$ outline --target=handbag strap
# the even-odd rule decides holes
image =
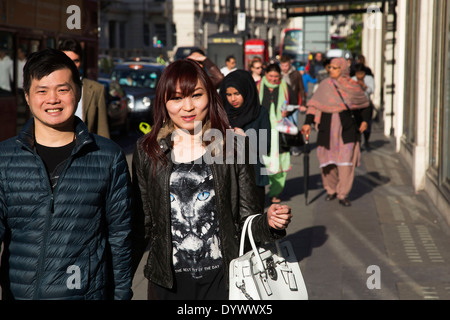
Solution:
[[[334,81],[333,79],[332,82],[337,92],[345,106],[351,113],[352,111],[345,101],[343,97],[340,92],[340,91],[337,86],[335,82]]]
[[[251,222],[255,217],[259,215],[259,214],[248,216],[244,224],[241,234],[240,245],[239,256],[242,256],[244,253],[245,240],[247,229],[249,229],[249,237],[251,236],[253,239],[253,235],[251,233]]]
[[[257,257],[257,260],[260,265],[260,270],[265,270],[264,265],[261,257],[255,243],[252,232],[251,228],[253,219],[257,216],[261,215],[259,214],[254,214],[256,215],[249,216],[246,220],[244,224],[241,236],[240,248],[239,252],[239,256],[241,256],[244,254],[244,250],[245,240],[246,233],[248,233],[249,240],[254,253],[255,257]]]
[[[356,121],[355,116],[352,109],[348,106],[340,92],[334,80],[332,80],[332,82],[337,92],[345,106],[350,113],[350,115],[352,119],[355,126],[355,128],[358,132],[358,126]]]

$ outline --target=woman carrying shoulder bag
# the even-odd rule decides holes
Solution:
[[[166,67],[157,87],[154,109],[155,123],[149,133],[137,141],[133,159],[133,184],[135,199],[134,236],[134,266],[138,263],[145,249],[150,248],[143,275],[149,280],[148,299],[228,299],[228,268],[230,261],[238,256],[241,229],[248,216],[261,213],[254,221],[252,229],[258,241],[272,241],[284,236],[291,217],[290,208],[285,205],[272,205],[265,214],[257,198],[254,169],[250,164],[225,161],[228,150],[223,150],[230,131],[227,116],[215,87],[205,71],[195,61],[179,60]]]
[[[315,123],[318,128],[317,154],[320,164],[323,183],[327,193],[326,201],[330,201],[338,198],[341,205],[348,207],[352,204],[347,198],[353,184],[355,167],[359,166],[360,156],[360,134],[366,130],[370,119],[369,100],[357,82],[351,80],[349,70],[345,58],[336,58],[331,61],[329,69],[330,77],[322,81],[307,105],[308,109],[306,118],[302,130],[304,134],[309,135],[311,131],[311,124]]]

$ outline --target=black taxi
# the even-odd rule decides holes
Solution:
[[[158,82],[165,66],[160,64],[140,61],[130,61],[116,65],[111,74],[111,80],[118,82],[125,92],[128,98],[128,107],[130,112],[129,117],[132,124],[138,124],[141,122],[146,122],[152,125],[153,123],[153,113],[152,111]]]

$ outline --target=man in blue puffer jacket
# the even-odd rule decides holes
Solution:
[[[88,132],[86,125],[74,115],[81,93],[81,81],[76,65],[62,52],[51,48],[31,54],[24,68],[24,89],[27,102],[33,115],[18,136],[0,143],[0,241],[4,243],[0,272],[3,299],[132,299],[131,243],[131,197],[130,178],[126,159],[120,147],[110,140]]]

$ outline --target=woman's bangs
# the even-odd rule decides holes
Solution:
[[[175,78],[172,78],[170,82],[167,87],[167,93],[166,98],[167,96],[166,102],[167,101],[181,93],[182,97],[186,97],[192,95],[195,91],[198,82],[198,78],[197,71],[192,66],[186,65],[186,68],[181,68]],[[177,92],[178,85],[180,92]]]

